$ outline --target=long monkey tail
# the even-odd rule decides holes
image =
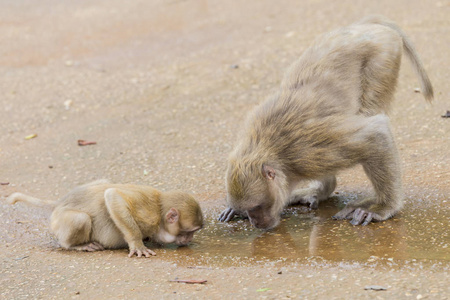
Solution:
[[[419,78],[422,93],[425,99],[430,103],[433,99],[433,88],[429,78],[417,53],[414,46],[409,38],[398,25],[383,16],[376,15],[372,15],[363,19],[360,23],[369,23],[382,25],[390,28],[396,31],[401,37],[403,41],[403,48],[406,54],[411,62],[416,73]]]
[[[57,205],[55,201],[47,200],[43,200],[30,196],[20,193],[15,192],[8,197],[7,197],[6,201],[11,204],[15,204],[17,202],[24,202],[31,205],[39,207],[49,207],[53,208]]]

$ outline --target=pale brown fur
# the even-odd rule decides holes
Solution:
[[[305,203],[316,209],[319,200],[325,199],[334,191],[336,184],[335,176],[338,171],[361,163],[375,190],[376,197],[351,203],[334,217],[338,219],[353,218],[352,224],[367,224],[373,220],[385,220],[400,210],[403,204],[399,159],[387,116],[396,85],[403,50],[410,59],[421,83],[423,96],[430,102],[433,97],[432,86],[410,41],[397,25],[380,16],[372,16],[362,21],[324,35],[315,41],[289,69],[278,93],[257,107],[250,115],[245,129],[229,159],[226,179],[228,207],[218,219],[228,222],[238,211],[248,215],[252,224],[260,228],[273,228],[278,224],[281,211],[290,203]],[[313,180],[309,189],[295,189],[301,180]]]
[[[157,254],[144,245],[143,240],[147,238],[159,243],[170,243],[174,242],[180,245],[187,245],[192,239],[195,231],[201,228],[203,223],[203,218],[200,206],[192,196],[182,192],[161,192],[151,187],[126,184],[114,184],[101,180],[77,187],[59,200],[54,202],[46,200],[42,200],[19,193],[14,193],[6,199],[11,204],[22,201],[32,205],[53,207],[51,218],[51,228],[63,248],[69,249],[90,251],[129,247],[129,256],[148,256]]]

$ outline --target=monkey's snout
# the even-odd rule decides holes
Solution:
[[[271,219],[269,220],[263,220],[252,218],[249,217],[250,223],[255,227],[259,229],[269,230],[276,226],[277,223],[276,220]]]
[[[249,216],[250,223],[255,227],[259,229],[266,230],[270,230],[274,228],[279,224],[279,220],[275,218],[266,217],[262,218],[252,218]]]
[[[175,243],[178,246],[187,246],[191,241],[191,239],[178,239],[180,240],[176,240]]]

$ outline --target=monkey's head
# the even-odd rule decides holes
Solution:
[[[156,239],[160,242],[165,243],[171,243],[175,242],[177,245],[182,246],[189,244],[193,238],[195,232],[203,227],[203,215],[200,207],[197,201],[191,196],[182,192],[170,192],[172,193],[167,193],[163,200],[162,211],[162,225]]]
[[[280,215],[284,206],[284,200],[287,190],[286,178],[283,172],[272,163],[250,162],[240,161],[240,162],[231,158],[228,167],[226,179],[227,191],[227,201],[231,208],[237,211],[246,213],[252,225],[258,228],[265,229],[271,229],[277,226],[280,220]]]

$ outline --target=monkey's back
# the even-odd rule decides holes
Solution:
[[[281,85],[280,99],[289,99],[294,102],[298,102],[299,109],[313,113],[318,117],[331,114],[354,114],[363,113],[368,116],[387,112],[392,98],[384,96],[393,94],[396,84],[403,46],[402,37],[395,30],[379,24],[365,23],[357,23],[320,36],[314,42],[288,70]],[[371,61],[381,66],[376,69],[376,74],[363,74],[364,70]],[[364,95],[369,92],[372,95]]]

